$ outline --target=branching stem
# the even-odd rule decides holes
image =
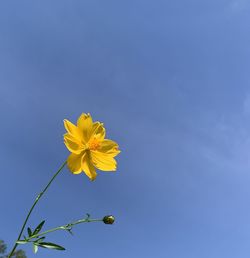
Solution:
[[[30,209],[23,224],[17,239],[14,246],[11,251],[9,255],[8,254],[8,258],[11,258],[15,251],[18,245],[17,241],[19,241],[21,237],[26,225],[29,218],[33,210],[38,202],[46,191],[57,176],[62,170],[66,164],[67,162],[66,160],[61,166],[57,172],[54,175],[46,186],[41,193],[39,193],[33,204]]]
[[[33,239],[36,238],[38,238],[52,232],[60,230],[64,230],[71,231],[72,227],[78,224],[89,222],[98,222],[102,221],[103,223],[103,219],[92,219],[86,218],[84,219],[78,220],[71,223],[67,224],[57,227],[47,230],[38,234],[34,235],[30,237],[28,237],[24,240],[20,240],[28,242]]]

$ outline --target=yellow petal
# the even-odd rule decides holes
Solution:
[[[89,114],[82,113],[80,117],[79,117],[77,122],[77,126],[80,130],[83,135],[83,137],[86,143],[88,141],[91,135],[92,130],[93,126],[93,123],[91,115],[88,113]]]
[[[84,155],[80,154],[78,155],[74,153],[71,153],[68,158],[67,161],[67,165],[70,171],[74,174],[78,174],[82,172],[82,156]]]
[[[69,134],[71,134],[74,138],[79,140],[80,141],[82,140],[82,136],[80,130],[79,132],[79,128],[69,121],[70,120],[64,119],[64,124],[65,128]]]
[[[104,128],[102,123],[98,122],[95,122],[93,125],[92,131],[91,134],[91,138],[95,137],[96,138],[101,141],[102,140],[105,138],[105,134],[106,134],[105,128]]]
[[[99,152],[101,152],[112,155],[114,157],[120,153],[120,150],[117,148],[119,148],[118,144],[114,141],[107,139],[103,139],[105,140],[101,141],[100,146],[98,149]]]
[[[89,152],[85,152],[85,153],[82,159],[82,169],[85,173],[92,181],[96,178],[97,174],[91,160]]]
[[[105,171],[115,171],[116,169],[116,161],[113,157],[113,155],[111,155],[103,153],[96,151],[91,151],[91,156],[94,166],[99,169]]]
[[[98,122],[94,122],[92,128],[91,134],[95,134],[96,130],[102,125],[101,123],[97,121]]]
[[[64,134],[64,142],[69,151],[74,153],[76,154],[80,154],[83,150],[83,145],[80,141],[70,134],[66,133],[68,134]]]

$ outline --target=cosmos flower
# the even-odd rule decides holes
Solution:
[[[71,153],[67,160],[67,165],[70,171],[74,174],[78,174],[83,171],[92,181],[97,177],[96,168],[103,171],[116,171],[116,160],[113,158],[120,153],[117,143],[111,140],[105,138],[105,129],[102,123],[98,122],[93,122],[90,114],[82,113],[78,120],[76,125],[65,119],[64,121],[64,125],[67,132],[64,136],[64,142],[66,146]]]

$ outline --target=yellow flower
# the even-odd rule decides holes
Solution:
[[[91,180],[95,179],[97,175],[95,168],[105,171],[116,171],[116,160],[113,158],[121,152],[118,149],[118,144],[111,140],[105,138],[105,129],[102,123],[98,122],[93,122],[90,114],[82,113],[78,120],[76,125],[65,119],[64,121],[64,125],[67,132],[64,136],[64,142],[66,146],[71,153],[67,160],[67,164],[70,171],[74,174],[78,174],[83,171]]]

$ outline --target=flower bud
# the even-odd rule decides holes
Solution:
[[[103,218],[103,222],[106,224],[112,224],[116,221],[115,220],[114,216],[110,215],[108,215]]]

